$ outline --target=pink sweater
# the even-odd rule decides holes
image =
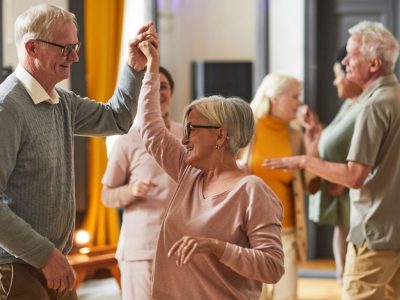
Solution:
[[[262,286],[261,282],[274,283],[278,281],[284,272],[281,233],[282,207],[275,195],[259,177],[251,175],[245,177],[225,192],[216,196],[204,198],[202,192],[204,172],[185,163],[186,150],[163,126],[159,104],[159,74],[146,73],[141,90],[137,116],[139,129],[147,149],[160,165],[177,183],[176,191],[166,211],[157,245],[153,289],[153,298],[160,300],[177,299],[259,299]],[[185,266],[177,266],[174,257],[168,257],[167,253],[173,244],[184,235],[214,238],[228,243],[220,260],[212,254],[197,254]]]

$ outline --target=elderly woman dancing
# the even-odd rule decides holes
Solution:
[[[249,143],[253,134],[254,120],[251,108],[242,99],[215,96],[194,101],[186,110],[184,120],[184,136],[181,143],[165,128],[160,111],[159,94],[159,54],[156,46],[149,43],[141,43],[140,48],[147,58],[147,69],[140,94],[138,118],[139,129],[148,151],[178,185],[165,214],[157,246],[152,297],[156,299],[259,299],[262,282],[276,283],[284,273],[281,234],[282,206],[274,194],[261,179],[253,175],[247,175],[236,166],[235,153]]]

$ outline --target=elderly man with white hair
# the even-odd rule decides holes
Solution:
[[[270,168],[293,169],[304,168],[329,181],[353,188],[350,192],[351,202],[351,214],[348,252],[344,272],[342,299],[400,299],[400,203],[399,199],[400,191],[400,87],[397,79],[393,72],[399,52],[399,44],[392,34],[380,23],[364,21],[349,29],[351,35],[347,43],[347,54],[342,63],[346,65],[348,79],[362,86],[363,92],[358,99],[362,107],[356,123],[346,164],[326,162],[314,157],[298,156],[266,160],[263,165]]]
[[[68,300],[77,298],[74,288],[75,275],[66,257],[72,246],[75,217],[73,155],[74,135],[105,135],[125,133],[129,130],[136,112],[136,102],[141,84],[146,59],[137,47],[138,43],[146,39],[158,46],[158,39],[150,22],[139,30],[139,37],[130,44],[129,57],[114,94],[107,103],[101,103],[84,98],[55,86],[61,81],[70,77],[71,65],[79,60],[78,53],[80,47],[75,16],[66,10],[52,5],[43,4],[31,8],[18,17],[15,24],[15,39],[18,52],[19,64],[15,72],[8,77],[0,86],[0,269],[0,299]]]

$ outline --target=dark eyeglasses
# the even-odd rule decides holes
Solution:
[[[186,123],[186,125],[184,127],[184,137],[187,139],[189,139],[192,129],[197,128],[204,128],[213,129],[217,129],[221,128],[220,126],[210,125],[195,125],[190,123]]]
[[[76,43],[74,44],[62,45],[50,42],[40,39],[36,39],[37,41],[54,46],[62,49],[61,53],[63,56],[67,56],[73,51],[76,53],[78,53],[80,49],[81,45],[81,42]]]

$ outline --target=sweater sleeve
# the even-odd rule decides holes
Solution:
[[[144,73],[136,71],[126,65],[121,74],[120,79],[113,95],[107,103],[102,103],[83,98],[73,93],[69,93],[69,97],[72,107],[72,117],[74,129],[74,133],[80,135],[93,135],[102,136],[127,133],[132,124],[136,112],[137,106],[137,102]]]
[[[185,159],[185,150],[178,139],[172,134],[168,130],[165,126],[161,115],[159,87],[160,75],[152,73],[146,73],[143,82],[139,98],[137,119],[138,121],[138,127],[147,151],[152,155],[157,162],[168,174],[172,179],[176,182],[186,166]]]
[[[106,169],[101,183],[104,185],[102,192],[102,199],[104,206],[109,207],[122,208],[130,204],[134,200],[134,196],[132,194],[129,182],[130,171],[129,166],[128,150],[124,146],[123,139],[128,137],[126,136],[121,136],[115,143],[109,157]]]
[[[249,247],[243,247],[231,243],[227,243],[224,253],[220,261],[236,272],[246,277],[267,283],[277,283],[284,273],[284,255],[282,247],[281,234],[282,206],[280,202],[272,191],[263,183],[259,182],[248,191],[249,203],[245,216],[246,224],[246,233],[249,240]]]
[[[54,246],[48,239],[42,236],[37,232],[25,221],[17,215],[11,209],[13,198],[9,199],[6,194],[7,183],[16,165],[16,161],[21,137],[20,134],[20,129],[13,117],[4,107],[0,106],[0,141],[1,145],[0,158],[0,197],[0,229],[0,247],[12,255],[21,259],[37,268],[42,267],[53,250]]]

